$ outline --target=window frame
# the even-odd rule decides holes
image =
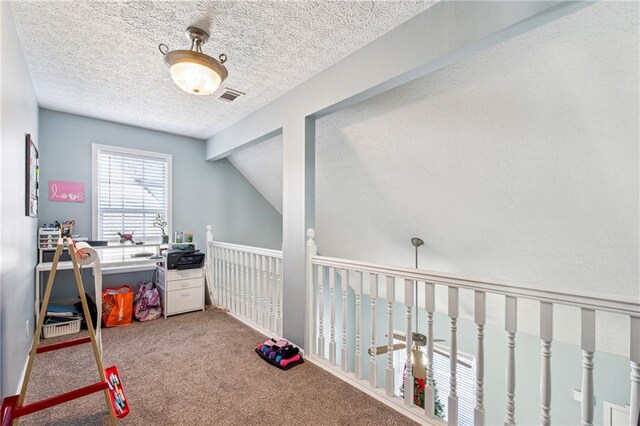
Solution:
[[[98,171],[99,163],[99,155],[101,151],[107,151],[119,154],[165,160],[167,163],[167,223],[167,235],[171,235],[172,231],[173,215],[173,197],[172,199],[173,189],[172,154],[142,150],[111,145],[93,143],[92,148],[92,239],[96,241],[99,237],[98,235],[99,211],[99,175]]]

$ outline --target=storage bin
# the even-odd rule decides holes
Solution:
[[[50,338],[72,334],[80,332],[80,328],[82,320],[81,318],[70,321],[43,325],[43,338]]]

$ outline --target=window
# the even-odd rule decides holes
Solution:
[[[93,238],[115,242],[119,240],[118,233],[133,233],[134,240],[150,243],[161,242],[161,230],[152,224],[159,213],[171,229],[171,193],[172,155],[166,154],[93,144]]]
[[[461,425],[474,425],[475,385],[475,360],[469,356],[458,353],[457,364],[457,384],[458,406],[458,423]],[[448,420],[448,398],[450,391],[450,358],[448,349],[438,345],[434,345],[433,363],[434,379],[439,399],[444,408],[444,420]],[[406,350],[402,349],[394,352],[394,379],[395,395],[400,396],[406,359]],[[426,358],[426,348],[422,348],[424,355]],[[403,341],[398,340],[394,343],[403,343]]]

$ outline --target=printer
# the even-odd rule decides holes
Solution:
[[[205,254],[197,250],[189,248],[190,249],[178,249],[166,250],[162,252],[163,257],[165,257],[166,269],[178,269],[176,270],[195,269],[202,268],[205,260]]]

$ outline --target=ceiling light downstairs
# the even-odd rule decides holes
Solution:
[[[216,59],[202,52],[202,46],[209,38],[209,32],[191,25],[187,30],[186,34],[191,42],[191,50],[176,50],[172,51],[164,44],[159,44],[159,49],[165,58],[165,62],[169,67],[172,78],[177,85],[185,92],[196,95],[209,95],[215,92],[228,75],[228,71],[224,65],[227,59],[226,55],[222,54]]]

